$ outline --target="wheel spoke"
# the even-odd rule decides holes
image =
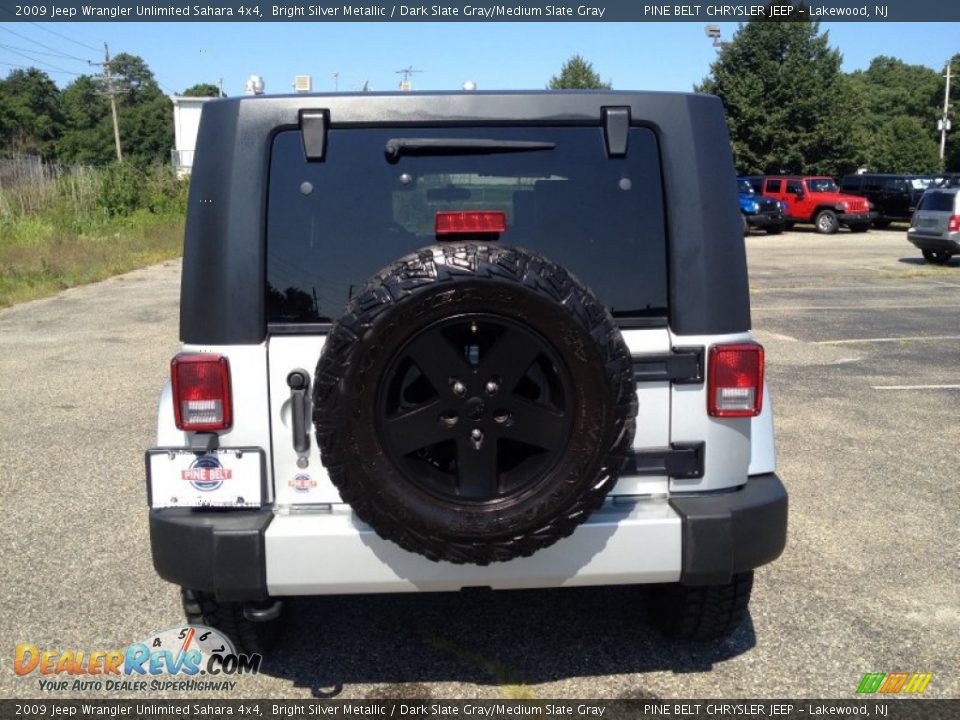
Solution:
[[[495,496],[499,489],[499,476],[497,462],[497,443],[495,438],[487,437],[478,446],[465,435],[458,440],[457,449],[458,486],[459,497],[466,499],[487,499]]]
[[[548,450],[556,449],[562,440],[565,419],[562,413],[545,406],[514,397],[505,406],[511,416],[509,424],[500,431],[500,436]]]
[[[433,386],[438,393],[442,393],[448,382],[450,377],[467,374],[473,371],[464,355],[458,353],[455,347],[440,334],[427,333],[412,342],[406,349],[406,354],[416,365]]]
[[[536,359],[541,350],[530,338],[508,327],[497,339],[492,346],[481,358],[478,370],[479,375],[484,378],[495,376],[500,377],[504,392],[512,393],[517,384]]]
[[[439,417],[441,410],[441,404],[439,400],[434,400],[388,420],[387,425],[388,436],[392,445],[402,454],[406,454],[451,438],[451,430],[442,423]]]

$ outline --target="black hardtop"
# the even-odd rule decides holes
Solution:
[[[842,179],[855,178],[903,178],[907,179],[914,178],[933,178],[943,176],[932,173],[859,173],[855,174],[848,174]]]
[[[767,175],[762,177],[766,180],[775,180],[798,181],[829,179],[833,180],[835,179],[828,175],[815,175]]]
[[[301,128],[301,116],[321,114],[330,128],[412,126],[554,125],[601,126],[607,110],[627,108],[631,125],[650,127],[656,134],[661,156],[668,240],[669,323],[674,332],[686,335],[743,332],[750,328],[748,277],[731,149],[721,102],[714,95],[615,91],[536,91],[532,92],[351,93],[231,98],[208,102],[203,107],[192,174],[185,239],[181,301],[181,340],[194,344],[256,344],[266,338],[266,210],[271,143],[276,132]]]

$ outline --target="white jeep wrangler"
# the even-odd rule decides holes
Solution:
[[[754,568],[778,557],[786,540],[787,495],[775,472],[772,415],[763,383],[763,349],[751,339],[747,273],[731,154],[721,104],[710,96],[627,92],[537,93],[349,94],[231,99],[206,104],[203,113],[189,199],[181,296],[181,348],[160,398],[157,445],[146,453],[151,542],[156,572],[181,587],[189,620],[220,628],[247,650],[260,646],[289,596],[648,583],[653,616],[666,632],[683,637],[714,639],[734,629],[746,614]]]

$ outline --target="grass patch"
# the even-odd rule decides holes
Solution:
[[[181,255],[186,197],[186,183],[175,180],[169,170],[161,166],[142,169],[126,164],[103,169],[90,169],[59,176],[39,175],[0,190],[0,307],[51,295],[65,289],[93,282]]]
[[[435,649],[447,652],[465,661],[495,678],[503,695],[508,699],[515,700],[539,700],[537,694],[517,677],[515,673],[500,662],[485,657],[444,638],[438,637],[429,637],[428,641]]]
[[[135,269],[176,257],[182,253],[183,218],[155,218],[148,218],[112,233],[89,235],[51,233],[44,239],[28,244],[10,244],[0,237],[0,307],[53,295],[65,289],[97,281]]]

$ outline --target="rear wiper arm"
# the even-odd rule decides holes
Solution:
[[[402,155],[420,156],[431,155],[474,155],[552,150],[556,143],[535,141],[519,141],[484,139],[407,138],[396,138],[388,140],[385,147],[387,162],[396,163]]]

